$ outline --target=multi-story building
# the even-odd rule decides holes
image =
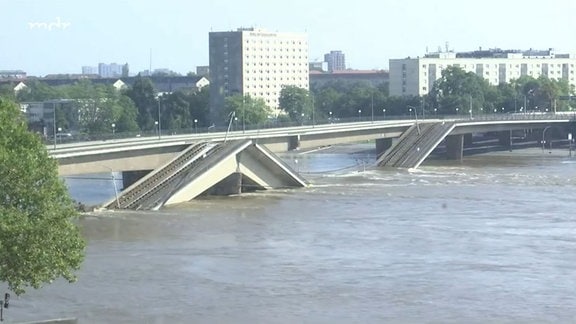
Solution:
[[[440,78],[443,70],[450,66],[457,66],[468,72],[472,72],[486,79],[490,84],[495,85],[502,83],[507,83],[522,76],[530,76],[536,78],[543,76],[553,79],[560,79],[567,80],[571,86],[576,86],[575,76],[576,54],[557,54],[551,49],[542,51],[536,50],[525,51],[492,49],[490,50],[458,53],[452,52],[443,52],[428,54],[423,57],[399,59],[393,59],[389,60],[390,82],[390,96],[422,96],[428,93],[436,80]]]
[[[19,70],[0,70],[0,80],[17,80],[26,79],[27,75],[25,71]]]
[[[236,31],[222,32],[209,32],[210,105],[211,118],[215,124],[222,124],[221,115],[225,97],[233,95],[247,95],[264,99],[269,107],[273,108],[276,115],[278,114],[278,101],[282,87],[288,85],[309,89],[308,46],[307,34],[303,33],[272,32],[261,29],[247,28],[241,28]]]
[[[105,78],[111,78],[116,77],[127,76],[128,66],[127,64],[121,65],[123,64],[111,63],[112,64],[99,63],[98,66],[98,73],[100,77]]]
[[[345,58],[345,54],[342,53],[342,51],[330,51],[330,53],[325,54],[324,57],[324,61],[327,62],[328,66],[328,71],[331,72],[338,71],[342,71],[346,69]]]
[[[96,67],[92,66],[82,66],[82,74],[85,75],[93,75],[98,74],[98,69]]]

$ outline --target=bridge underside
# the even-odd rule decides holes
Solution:
[[[307,182],[279,158],[263,147],[248,140],[217,144],[197,143],[192,145],[167,164],[153,171],[123,191],[121,195],[103,206],[110,209],[153,209],[189,201],[203,195],[228,195],[265,189],[305,187]]]

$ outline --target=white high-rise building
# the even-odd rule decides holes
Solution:
[[[557,54],[551,49],[543,51],[532,50],[524,51],[492,49],[490,50],[458,53],[452,52],[444,52],[428,54],[423,57],[400,59],[393,59],[389,60],[390,82],[390,96],[422,96],[428,93],[436,80],[440,78],[443,70],[450,66],[457,66],[468,72],[472,72],[486,79],[490,84],[495,85],[502,83],[507,83],[522,76],[530,76],[536,78],[543,76],[553,79],[563,79],[568,81],[570,85],[576,86],[575,74],[576,54]]]
[[[286,85],[296,86],[305,89],[309,89],[308,45],[307,33],[270,32],[262,29],[246,28],[241,28],[236,31],[222,32],[209,32],[210,104],[211,118],[218,118],[222,110],[225,97],[233,95],[247,95],[264,99],[269,107],[275,109],[275,115],[279,105],[278,101],[282,87]],[[213,121],[218,124],[218,120]]]

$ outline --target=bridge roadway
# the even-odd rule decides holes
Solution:
[[[567,126],[575,120],[574,115],[556,114],[533,115],[529,114],[498,114],[469,117],[419,120],[409,119],[327,124],[292,127],[213,133],[205,133],[178,135],[167,135],[148,137],[62,144],[58,144],[55,149],[52,145],[46,146],[51,156],[59,160],[59,175],[99,173],[114,171],[152,170],[172,159],[191,144],[202,141],[215,142],[222,142],[231,140],[250,139],[276,153],[293,150],[375,140],[377,153],[382,153],[389,149],[392,144],[392,140],[399,137],[412,126],[418,123],[441,122],[452,122],[456,125],[448,135],[452,136],[484,132],[504,132],[521,129],[543,129],[549,126]]]

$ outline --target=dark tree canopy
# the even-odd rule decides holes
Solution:
[[[49,156],[45,147],[36,135],[27,131],[25,121],[16,105],[0,97],[0,173],[0,280],[8,283],[10,289],[19,294],[24,293],[26,287],[40,288],[44,284],[61,277],[71,282],[75,281],[74,271],[79,269],[84,257],[85,243],[74,220],[78,215],[64,183],[58,176],[57,162]]]

